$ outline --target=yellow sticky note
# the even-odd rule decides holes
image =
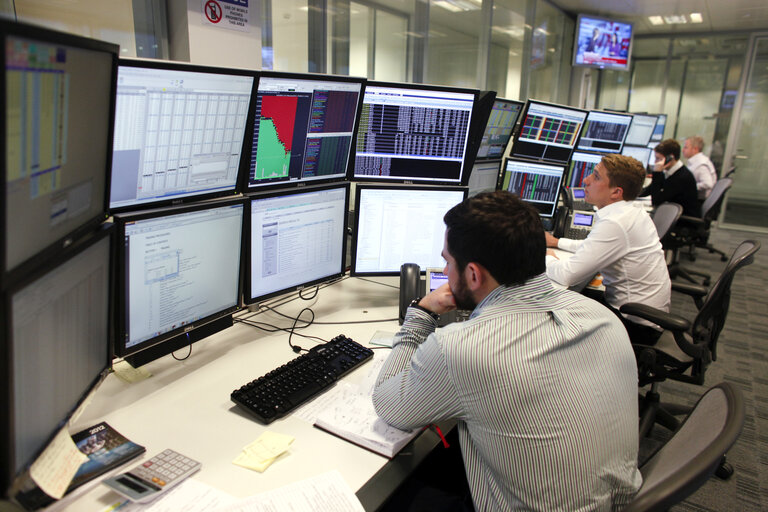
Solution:
[[[267,469],[281,454],[285,453],[290,445],[294,440],[293,436],[271,432],[264,432],[258,439],[244,447],[242,452],[233,460],[234,464],[261,472]]]
[[[47,495],[59,500],[64,494],[72,479],[75,475],[79,466],[89,458],[79,450],[70,436],[66,428],[62,428],[41,454],[30,467],[30,475],[35,482]]]
[[[115,375],[125,382],[132,383],[140,381],[151,377],[151,373],[143,368],[134,368],[126,360],[121,360],[114,363],[112,368],[115,373]]]
[[[270,459],[263,461],[256,461],[250,458],[248,454],[242,451],[233,461],[234,464],[253,470],[260,472],[264,471],[274,462],[275,458]]]

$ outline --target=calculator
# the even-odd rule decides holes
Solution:
[[[104,480],[103,483],[120,494],[134,502],[145,503],[153,500],[200,469],[202,464],[170,449],[169,448],[127,472]]]

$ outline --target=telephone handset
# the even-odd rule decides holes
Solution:
[[[563,237],[581,239],[586,238],[589,230],[583,231],[587,228],[591,228],[591,222],[586,224],[587,219],[592,220],[593,208],[585,199],[585,189],[582,187],[568,187],[563,189],[563,205],[557,211],[553,228],[553,236],[558,238]]]
[[[665,161],[665,165],[670,163],[672,161],[673,157],[672,155],[666,155],[664,161]]]
[[[410,304],[413,300],[421,295],[421,287],[420,268],[418,264],[412,263],[406,263],[401,266],[400,277],[399,317],[398,315],[399,324],[403,323],[407,309]]]

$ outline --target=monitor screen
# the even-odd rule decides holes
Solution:
[[[511,159],[506,159],[503,184],[504,189],[516,194],[523,200],[533,205],[539,212],[540,216],[550,218],[554,215],[558,200],[563,176],[565,170],[563,166],[535,163]]]
[[[336,76],[289,74],[265,72],[260,76],[255,111],[250,165],[246,188],[252,190],[272,186],[294,185],[333,180],[345,180],[350,162],[350,156],[364,85],[364,79]]]
[[[442,218],[448,210],[465,199],[467,195],[467,188],[451,187],[378,187],[358,185],[356,189],[355,202],[356,219],[353,240],[352,275],[399,275],[401,265],[405,263],[417,263],[422,270],[431,267],[443,267],[445,263],[441,255],[444,241],[445,226]]]
[[[579,188],[584,186],[584,179],[592,173],[595,166],[602,160],[602,155],[598,154],[575,151],[572,156],[568,166],[568,178],[566,186]]]
[[[93,387],[100,382],[111,362],[111,316],[111,235],[115,229],[107,228],[79,240],[12,285],[4,297],[4,323],[2,335],[8,343],[0,343],[0,362],[6,385],[0,387],[0,403],[3,411],[2,430],[7,439],[2,439],[2,488],[36,459],[51,439],[65,424]]]
[[[3,225],[0,254],[2,275],[26,261],[71,243],[73,233],[96,225],[107,218],[108,169],[111,158],[113,118],[118,46],[29,26],[0,21],[0,37],[3,41],[4,72],[1,79],[4,89],[3,142],[5,177],[0,182],[4,188]]]
[[[508,143],[511,137],[521,111],[524,104],[521,102],[496,98],[488,122],[485,129],[477,155],[476,160],[501,160],[503,156]]]
[[[117,217],[121,244],[118,257],[120,263],[118,283],[118,337],[116,345],[117,355],[124,356],[145,349],[180,334],[188,335],[192,330],[236,310],[239,305],[239,291],[242,231],[244,203],[239,200],[222,202]]]
[[[347,210],[349,187],[348,182],[315,188],[283,191],[262,196],[255,196],[250,199],[250,240],[246,292],[246,302],[252,304],[273,296],[341,276],[345,272]]]
[[[588,114],[588,111],[575,108],[529,100],[523,115],[521,128],[515,137],[511,152],[513,156],[529,158],[566,164],[569,159]]]
[[[372,180],[396,182],[419,182],[433,184],[448,184],[461,185],[464,174],[470,170],[464,167],[468,147],[471,118],[480,91],[410,84],[384,84],[370,81],[366,88],[356,145],[356,153],[353,179],[358,180]]]
[[[644,146],[649,143],[658,119],[657,115],[639,114],[633,114],[632,121],[624,143],[627,145],[640,146]]]
[[[182,202],[186,199],[198,199],[235,193],[243,149],[250,103],[256,75],[250,72],[155,61],[139,61],[121,60],[119,65],[110,200],[110,210],[117,211]]]
[[[643,166],[643,168],[646,168],[653,157],[653,149],[645,146],[627,146],[629,145],[623,147],[622,154],[624,155],[632,157],[638,160]]]
[[[667,114],[656,114],[657,118],[657,121],[655,126],[650,140],[656,142],[660,142],[663,140],[667,118]]]
[[[497,186],[500,169],[500,162],[496,161],[490,161],[488,162],[481,162],[475,163],[472,169],[468,184],[469,190],[469,196],[473,196],[481,192],[485,192],[494,191]]]
[[[615,20],[605,19],[584,15],[579,15],[575,30],[573,65],[578,66],[627,71],[629,70],[632,45],[633,31],[633,23]]]
[[[627,134],[632,118],[632,114],[624,114],[595,111],[590,111],[586,121],[583,127],[577,148],[581,150],[604,152],[620,152]]]

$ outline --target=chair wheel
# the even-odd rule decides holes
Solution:
[[[715,475],[719,478],[723,480],[728,480],[734,473],[734,469],[732,465],[728,462],[722,461],[715,471]]]

